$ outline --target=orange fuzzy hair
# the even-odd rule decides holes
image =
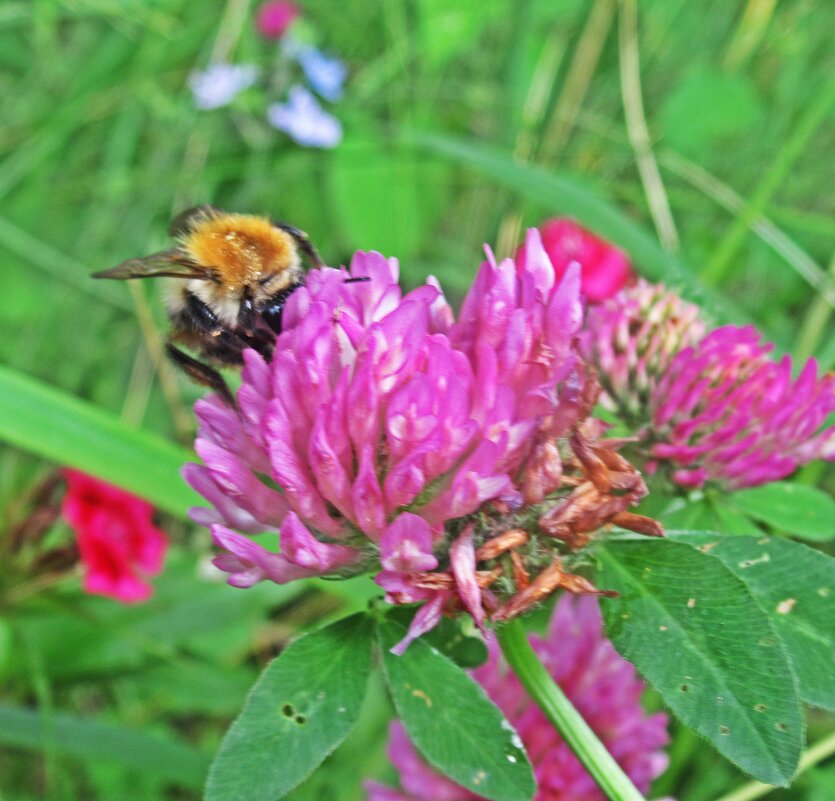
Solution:
[[[212,269],[217,275],[221,283],[230,289],[238,289],[256,283],[260,279],[297,267],[299,260],[294,240],[289,234],[277,228],[266,217],[229,213],[218,213],[203,216],[193,221],[189,231],[181,240],[181,246],[189,258],[197,264]]]

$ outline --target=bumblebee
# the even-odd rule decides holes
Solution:
[[[276,336],[280,333],[283,308],[293,291],[301,286],[304,274],[303,257],[314,267],[323,266],[320,257],[304,232],[290,225],[260,216],[230,213],[206,205],[184,211],[172,221],[168,232],[177,242],[173,247],[142,258],[128,260],[110,269],[95,273],[92,277],[124,280],[153,277],[168,277],[167,308],[173,329],[165,345],[171,360],[193,380],[214,390],[231,406],[235,405],[232,395],[220,373],[206,362],[220,366],[241,364],[243,351],[251,347],[270,360]],[[205,361],[199,361],[176,346],[182,345],[199,354]]]

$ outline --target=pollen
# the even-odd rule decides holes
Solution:
[[[290,235],[274,226],[267,218],[259,216],[225,213],[207,215],[194,221],[190,230],[182,239],[181,246],[193,261],[214,271],[223,285],[235,289],[255,283],[264,278],[297,267],[299,262],[295,244]]]

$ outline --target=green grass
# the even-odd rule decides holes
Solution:
[[[434,273],[457,300],[477,269],[483,241],[510,252],[521,230],[551,214],[571,214],[627,247],[639,271],[702,300],[718,319],[752,320],[785,351],[819,356],[827,369],[835,365],[835,327],[832,316],[835,197],[831,191],[835,142],[835,6],[822,0],[699,0],[656,0],[638,3],[639,90],[661,185],[644,186],[625,120],[621,80],[621,44],[631,35],[611,0],[494,0],[484,3],[437,0],[308,0],[302,4],[321,45],[349,61],[346,98],[334,108],[347,131],[343,146],[329,153],[300,148],[264,124],[258,94],[246,93],[230,108],[198,113],[185,83],[191,70],[205,66],[212,53],[268,66],[272,48],[255,34],[248,0],[8,0],[0,5],[0,363],[122,419],[112,430],[138,427],[190,447],[190,403],[201,393],[158,365],[158,341],[166,320],[156,287],[94,283],[87,274],[161,247],[172,212],[205,201],[236,210],[266,212],[305,228],[330,263],[344,262],[354,249],[377,249],[400,258],[405,283],[413,285]],[[27,720],[26,742],[0,747],[0,800],[30,799],[198,799],[192,774],[179,790],[128,762],[89,758],[94,727],[76,750],[45,738],[42,750],[32,745],[54,710],[58,735],[84,716],[104,726],[134,727],[142,744],[173,740],[179,748],[208,752],[216,746],[230,709],[207,708],[201,693],[170,699],[164,688],[189,669],[215,687],[251,673],[254,663],[321,612],[318,602],[258,594],[237,621],[149,652],[123,638],[127,625],[152,619],[158,607],[128,610],[97,602],[95,615],[75,589],[0,607],[0,677],[7,679],[3,704],[41,706],[44,721]],[[661,788],[682,801],[709,801],[743,780],[691,735],[678,732],[673,749],[673,770]],[[341,787],[345,799],[361,799],[359,762],[378,774],[385,769],[379,736],[387,711],[378,698],[363,729],[299,798],[314,797],[313,787]],[[64,631],[27,628],[34,620],[95,621],[105,608],[117,632],[94,640],[105,656],[101,672],[63,672],[45,656]],[[23,450],[0,445],[0,506],[9,525],[21,514],[21,496],[49,466]],[[821,801],[834,780],[824,766],[774,800]],[[171,523],[181,560],[192,566],[208,549],[205,534]],[[653,223],[659,204],[668,206],[679,245],[675,254],[664,251]],[[204,591],[192,568],[176,572],[183,596]],[[54,455],[54,442],[46,431],[41,456]],[[32,422],[12,441],[27,446]],[[831,719],[816,722],[814,732],[831,729]]]

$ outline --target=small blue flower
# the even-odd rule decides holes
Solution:
[[[327,148],[335,147],[341,141],[343,132],[341,122],[324,110],[311,92],[302,86],[295,85],[290,88],[288,102],[271,104],[267,110],[268,121],[274,127],[286,133],[299,144],[310,147]]]
[[[307,46],[300,49],[298,53],[298,60],[310,85],[319,95],[327,100],[334,102],[342,98],[343,87],[347,74],[347,68],[342,60],[327,55],[313,46]]]
[[[199,110],[209,110],[225,106],[232,102],[237,95],[254,84],[258,77],[259,71],[255,65],[249,64],[236,65],[221,62],[210,65],[205,71],[194,71],[189,77],[188,84],[192,92],[195,105]]]

